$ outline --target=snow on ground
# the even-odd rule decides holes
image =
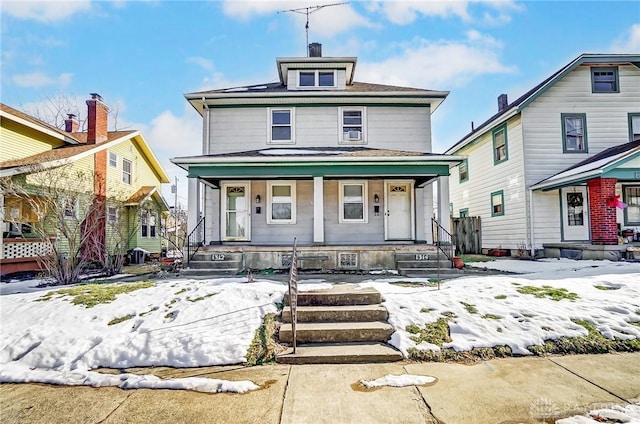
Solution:
[[[45,294],[58,288],[37,288],[38,281],[0,283],[0,382],[40,381],[59,384],[114,385],[127,388],[146,387],[181,388],[208,391],[245,391],[254,388],[249,382],[232,382],[142,378],[130,374],[106,375],[90,371],[98,367],[121,368],[152,366],[191,367],[240,363],[245,361],[248,348],[265,314],[275,312],[287,289],[283,283],[256,278],[255,283],[246,283],[244,277],[206,280],[179,279],[158,281],[151,287],[118,295],[113,302],[99,304],[91,308],[72,304],[69,296],[54,295],[43,301]],[[373,286],[382,293],[390,315],[389,321],[396,329],[390,342],[406,355],[409,348],[440,349],[435,345],[416,344],[405,329],[410,324],[421,325],[437,321],[445,312],[456,315],[449,322],[452,341],[444,345],[459,351],[506,344],[519,354],[528,354],[527,346],[543,344],[544,340],[585,335],[588,331],[571,319],[591,321],[607,338],[640,339],[640,263],[555,260],[545,261],[500,260],[477,264],[488,269],[518,270],[529,274],[464,277],[442,282],[440,291],[431,286],[403,287],[389,283],[401,281],[425,281],[396,277],[362,279],[361,287]],[[523,286],[542,287],[546,285],[576,293],[577,299],[556,301],[517,292]],[[301,281],[300,290],[330,288],[331,284],[318,278]],[[132,317],[117,324],[108,325],[113,319]],[[478,310],[472,314],[469,304]]]
[[[436,378],[431,376],[415,375],[408,374],[398,375],[389,374],[374,380],[360,380],[360,383],[367,388],[374,388],[386,386],[395,387],[403,387],[413,385],[424,385],[436,382]]]
[[[621,406],[615,405],[608,408],[594,410],[589,412],[588,416],[575,416],[563,419],[557,420],[555,424],[594,424],[606,422],[615,423],[640,424],[640,403]]]

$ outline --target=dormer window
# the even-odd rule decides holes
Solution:
[[[331,88],[336,87],[336,71],[332,70],[323,71],[319,70],[313,71],[298,71],[298,87],[302,88],[305,87],[315,88],[320,87],[327,87]]]

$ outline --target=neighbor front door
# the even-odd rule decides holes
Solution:
[[[414,225],[413,212],[413,203],[412,199],[413,185],[412,181],[385,181],[385,205],[383,205],[385,213],[385,227],[387,240],[409,240],[413,239],[413,231]]]
[[[562,228],[563,232],[562,237],[562,241],[587,241],[590,239],[589,232],[589,214],[587,194],[587,188],[575,186],[561,189],[562,221]]]
[[[250,184],[247,182],[238,183],[238,181],[233,183],[224,183],[222,186],[222,207],[223,213],[221,217],[221,227],[224,240],[250,240],[250,221],[249,217],[250,205]]]

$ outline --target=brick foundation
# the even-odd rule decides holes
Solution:
[[[589,193],[589,209],[591,236],[591,240],[593,244],[613,245],[618,245],[618,234],[616,212],[616,208],[607,206],[607,202],[615,195],[615,190],[617,179],[613,178],[595,178],[587,182]]]

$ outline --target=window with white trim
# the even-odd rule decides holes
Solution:
[[[296,181],[287,182],[277,181],[269,181],[267,184],[268,209],[267,207],[267,223],[272,224],[296,224]]]
[[[336,87],[336,70],[300,70],[298,73],[298,88],[316,88],[325,87],[331,88]]]
[[[269,136],[271,143],[294,143],[293,133],[294,135],[294,116],[293,109],[270,109],[269,114],[270,133]]]
[[[354,222],[352,223],[360,222],[365,223],[368,221],[367,210],[367,182],[365,181],[360,182],[354,181],[341,181],[339,184],[340,196],[339,209],[339,222]]]
[[[365,108],[340,108],[340,118],[341,120],[340,124],[341,130],[340,142],[346,144],[360,144],[364,143],[365,137],[364,138],[365,120]]]
[[[63,217],[66,219],[73,219],[77,218],[78,202],[76,198],[72,197],[64,197],[62,200]]]
[[[132,183],[132,161],[123,158],[122,163],[122,182],[125,184],[131,185]]]
[[[154,214],[150,213],[142,212],[140,217],[141,223],[141,237],[148,238],[156,238],[156,218]]]
[[[117,222],[118,216],[118,211],[117,207],[111,206],[110,205],[107,209],[107,222],[111,224],[113,224]]]
[[[110,151],[109,153],[108,162],[110,167],[115,168],[117,169],[118,161],[118,155],[115,153]]]

